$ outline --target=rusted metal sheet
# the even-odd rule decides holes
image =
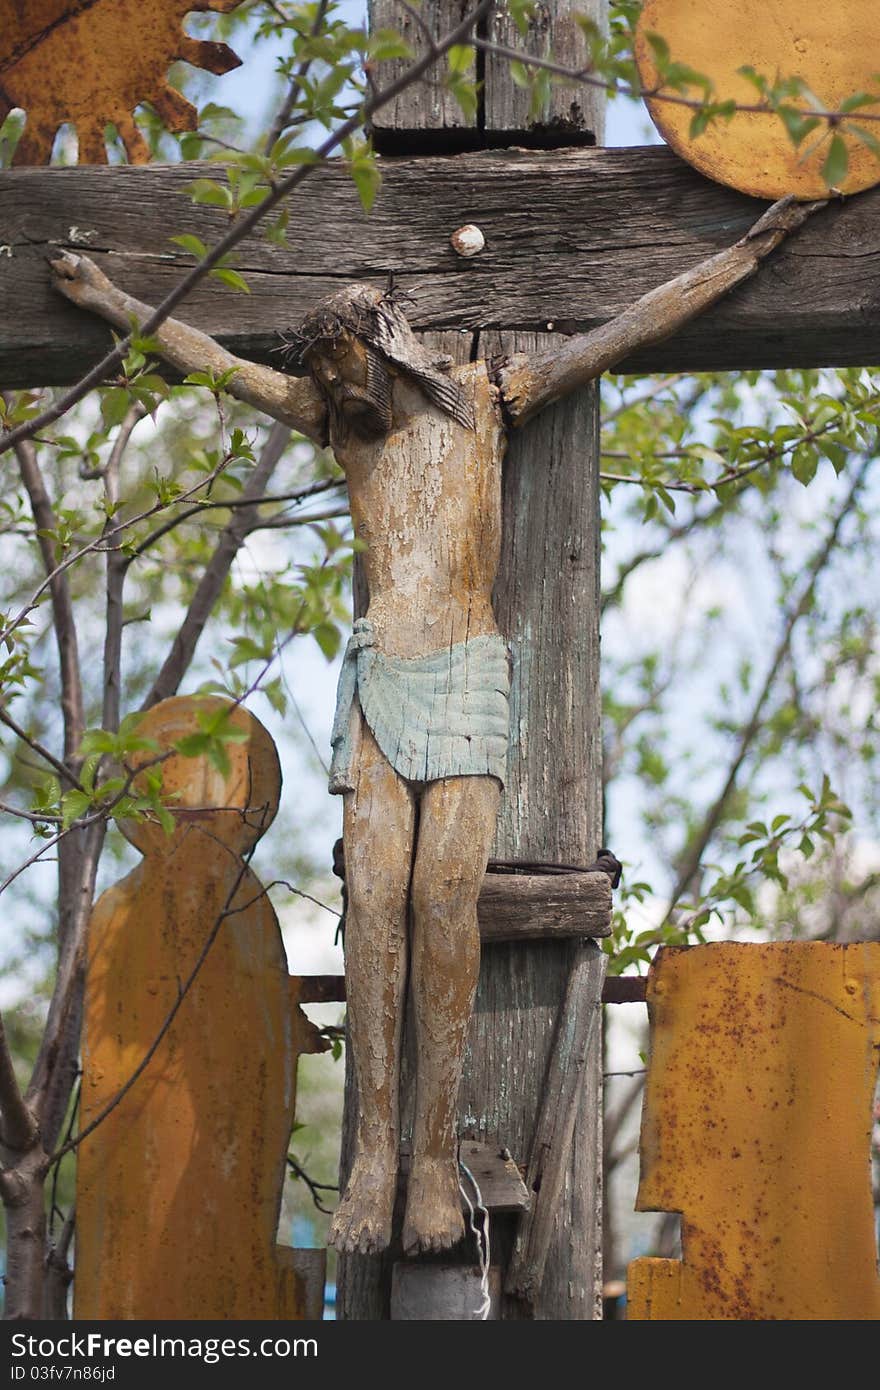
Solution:
[[[831,113],[856,94],[876,94],[876,102],[858,107],[844,123],[821,123],[796,147],[780,118],[769,111],[737,112],[730,121],[717,120],[698,136],[690,133],[694,107],[674,101],[647,98],[648,109],[660,133],[679,154],[707,176],[757,197],[775,199],[789,193],[806,200],[827,197],[828,187],[821,173],[834,134],[841,136],[848,154],[848,171],[839,181],[838,191],[850,195],[880,182],[880,157],[852,131],[862,113],[880,114],[880,84],[877,77],[880,46],[880,7],[875,0],[847,0],[846,5],[827,0],[688,0],[645,0],[638,27],[635,54],[643,87],[652,91],[662,82],[649,34],[663,37],[673,62],[683,63],[714,82],[714,101],[732,100],[754,108],[764,100],[754,84],[740,70],[748,65],[772,87],[781,79],[801,78],[810,91],[789,97],[784,104],[796,111],[809,112],[815,105]],[[879,136],[875,120],[864,121],[868,139]],[[683,94],[699,102],[703,93],[694,85]]]
[[[55,135],[62,124],[72,122],[77,130],[80,164],[106,164],[105,125],[115,124],[131,163],[147,163],[150,152],[131,115],[138,104],[148,102],[171,131],[194,130],[198,122],[197,110],[166,81],[167,70],[176,59],[219,75],[239,65],[240,60],[226,44],[196,40],[183,32],[183,18],[191,10],[225,12],[235,8],[239,0],[99,0],[0,0],[0,122],[16,106],[27,113],[26,127],[13,161],[16,165],[49,164]]]
[[[100,897],[90,924],[86,989],[81,1131],[95,1121],[127,1085],[117,1105],[82,1143],[77,1167],[76,1319],[290,1319],[319,1317],[320,1260],[275,1245],[287,1147],[294,1114],[298,1055],[324,1049],[325,1042],[300,1009],[301,980],[289,978],[277,918],[259,882],[241,860],[276,814],[281,777],[274,745],[259,722],[240,707],[231,719],[247,740],[227,745],[231,769],[225,777],[204,758],[170,757],[163,765],[165,791],[173,794],[177,825],[169,837],[157,824],[130,824],[126,833],[145,858],[134,871]],[[222,706],[216,698],[176,697],[155,706],[144,719],[141,731],[164,748],[199,729],[198,712]],[[204,960],[173,1018],[171,1013],[203,953]]]
[[[653,1320],[870,1320],[880,1318],[880,1284],[874,1235],[869,1156],[871,1115],[880,1044],[880,942],[840,945],[826,943],[720,944],[659,952],[649,977],[651,1052],[642,1125],[638,1209],[682,1213],[682,1262],[642,1258],[630,1265],[628,1317]]]

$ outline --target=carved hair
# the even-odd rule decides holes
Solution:
[[[346,331],[360,339],[368,349],[368,359],[374,353],[418,382],[430,400],[465,428],[475,428],[473,409],[460,386],[446,375],[449,363],[431,357],[416,337],[399,303],[400,296],[391,291],[384,293],[368,285],[354,284],[321,301],[303,320],[298,330],[284,341],[289,362],[305,366],[308,353],[323,343],[333,343]]]

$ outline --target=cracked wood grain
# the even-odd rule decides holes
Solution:
[[[318,299],[354,279],[385,285],[389,269],[413,296],[412,319],[416,328],[461,331],[492,328],[585,332],[611,320],[640,296],[728,245],[752,226],[763,204],[704,179],[665,148],[622,150],[488,151],[451,157],[382,159],[383,190],[370,217],[362,212],[348,174],[332,161],[304,183],[292,205],[290,247],[285,251],[254,235],[236,251],[236,263],[249,280],[251,295],[236,294],[211,279],[198,285],[187,299],[183,316],[237,354],[277,365],[279,339]],[[215,165],[22,170],[0,172],[0,379],[7,388],[70,383],[100,357],[110,341],[106,327],[77,313],[52,290],[44,256],[59,246],[87,252],[134,297],[155,304],[181,277],[190,259],[167,239],[174,233],[194,233],[210,244],[226,229],[222,213],[189,203],[182,190],[195,174],[219,175]],[[756,278],[667,341],[640,350],[621,365],[624,370],[710,370],[749,367],[862,364],[880,359],[880,189],[835,206],[779,250]],[[451,233],[468,221],[481,226],[487,248],[471,260],[459,259],[448,244]]]

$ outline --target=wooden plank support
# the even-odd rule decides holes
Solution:
[[[496,617],[512,651],[511,748],[493,855],[506,861],[588,864],[601,843],[601,748],[598,688],[598,393],[593,385],[546,412],[511,438],[504,465],[502,557],[493,599]],[[406,164],[417,179],[427,176],[421,199],[406,213],[379,198],[391,216],[377,247],[372,276],[394,268],[401,286],[418,295],[417,326],[432,331],[431,345],[460,361],[451,340],[469,357],[548,347],[547,324],[563,317],[553,306],[564,301],[579,315],[583,294],[604,263],[612,280],[621,273],[613,236],[592,240],[595,199],[578,180],[563,188],[578,159],[597,153],[482,152],[451,159],[425,158],[425,150],[444,146],[430,86],[401,132],[400,146],[418,158],[383,162],[390,196],[396,172]],[[517,1154],[529,1153],[570,966],[570,940],[486,942],[459,1095],[459,1134]],[[503,1319],[590,1319],[600,1314],[601,1262],[601,1067],[598,1048],[588,1064],[541,1296],[531,1308],[501,1292],[497,1314]],[[393,1252],[381,1257],[339,1257],[339,1316],[360,1319],[391,1317]],[[448,247],[451,233],[470,221],[481,225],[488,244],[478,256],[464,262]],[[492,1222],[493,1265],[503,1271],[509,1255],[515,1221],[502,1213]],[[467,120],[468,139],[489,144],[490,103],[483,88],[482,107]],[[401,1099],[404,1135],[411,1112],[412,1059],[405,1051]],[[435,222],[420,254],[409,241],[409,229],[427,214]],[[349,1077],[342,1163],[350,1152],[356,1101]],[[540,8],[549,27],[569,16],[567,3],[545,0]],[[393,22],[393,0],[372,0],[373,24]],[[431,14],[453,20],[461,0],[432,0]],[[330,242],[357,242],[364,221],[352,218],[344,234]],[[583,237],[580,248],[553,269],[549,263],[559,247],[571,247]],[[604,15],[605,0],[579,0],[583,14]],[[528,167],[544,186],[519,184],[514,172]],[[466,1241],[457,1256],[465,1267],[474,1263],[473,1241]],[[518,220],[520,249],[514,266],[509,235]],[[513,138],[525,145],[532,133],[526,120]],[[646,238],[641,236],[632,262],[644,262]],[[563,285],[571,271],[577,276],[577,295]],[[457,303],[453,280],[466,292]]]
[[[480,1309],[482,1298],[480,1273],[472,1266],[443,1263],[416,1263],[399,1261],[393,1265],[392,1274],[390,1320],[481,1320]],[[489,1272],[490,1320],[500,1319],[501,1284],[500,1271],[493,1267]]]
[[[301,983],[300,1003],[309,1004],[316,1003],[345,1002],[345,975],[299,976]],[[626,976],[612,976],[605,979],[602,990],[602,1004],[645,1003],[647,983],[646,977]]]
[[[600,1002],[607,958],[593,942],[578,942],[572,946],[571,968],[543,1090],[543,1100],[534,1135],[525,1185],[533,1200],[521,1217],[505,1282],[506,1292],[534,1304],[542,1289],[546,1264],[556,1227],[576,1121],[582,1103],[585,1069],[599,1033]]]
[[[251,295],[235,294],[211,279],[197,286],[178,313],[240,355],[277,364],[279,339],[319,297],[357,278],[384,284],[389,270],[414,298],[412,318],[420,329],[505,329],[583,331],[606,322],[639,296],[735,240],[754,223],[762,204],[701,177],[666,148],[485,151],[457,156],[382,159],[383,191],[369,217],[362,212],[350,178],[338,164],[315,170],[293,201],[289,250],[255,236],[243,241],[234,258],[250,284]],[[155,304],[179,279],[191,259],[167,238],[190,232],[211,243],[226,227],[217,209],[191,205],[183,190],[196,175],[223,176],[211,165],[26,169],[0,172],[0,382],[7,388],[70,384],[111,344],[107,327],[77,310],[51,289],[46,254],[58,247],[86,250],[126,291]],[[760,274],[671,339],[635,355],[622,369],[663,371],[858,364],[880,358],[880,188],[848,200],[807,225],[764,265]],[[488,242],[480,255],[463,261],[450,247],[450,234],[469,221],[479,224]]]
[[[528,1210],[532,1200],[521,1173],[509,1151],[476,1140],[462,1140],[459,1147],[460,1160],[469,1170],[479,1186],[483,1206],[492,1213],[510,1213],[519,1214]],[[411,1144],[406,1140],[400,1146],[400,1177],[407,1179],[411,1165]],[[472,1201],[474,1193],[469,1190],[469,1195]]]
[[[486,874],[478,902],[478,917],[481,939],[484,943],[553,937],[604,937],[611,934],[612,898],[610,880],[605,873],[600,871],[559,875],[541,874],[517,875]]]

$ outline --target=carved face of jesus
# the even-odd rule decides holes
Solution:
[[[385,361],[352,333],[344,329],[335,339],[317,341],[306,355],[306,363],[313,378],[327,400],[331,421],[331,436],[343,440],[351,433],[365,440],[375,440],[387,434],[391,427],[391,378]]]

